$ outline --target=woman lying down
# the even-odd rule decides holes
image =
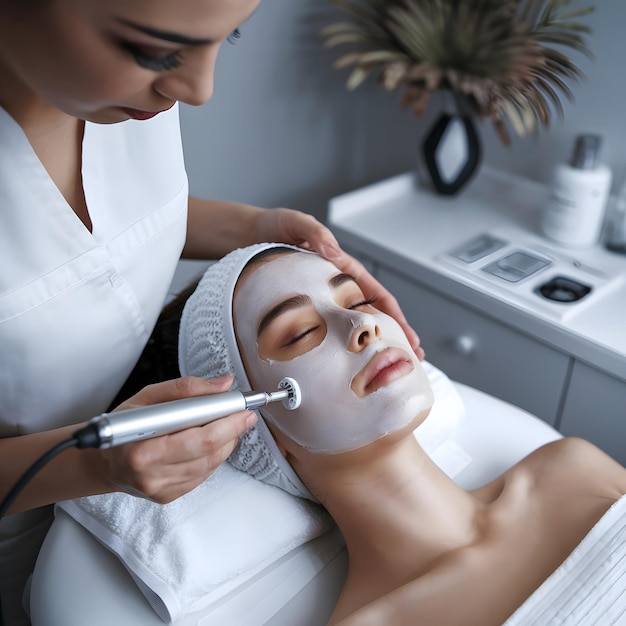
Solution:
[[[279,449],[302,482],[301,495],[313,496],[329,511],[345,538],[350,561],[346,582],[328,623],[346,625],[468,625],[527,624],[541,611],[540,624],[615,624],[626,612],[626,469],[587,441],[568,437],[541,447],[491,483],[470,492],[461,489],[429,459],[412,434],[428,415],[433,400],[428,380],[398,325],[365,299],[356,283],[318,255],[270,243],[233,252],[209,269],[185,307],[181,324],[179,355],[183,375],[216,376],[230,370],[240,388],[273,390],[286,375],[295,379],[302,389],[302,405],[290,412],[277,402],[261,410],[276,445],[268,439],[263,450],[243,440],[232,461],[242,469],[252,466],[252,455],[274,453]],[[293,486],[299,478],[284,479]]]

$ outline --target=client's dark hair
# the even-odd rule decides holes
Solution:
[[[157,321],[154,329],[135,367],[111,404],[109,410],[114,408],[147,385],[181,377],[178,362],[178,342],[180,321],[183,310],[187,300],[195,290],[200,279],[199,278],[189,286],[164,307]],[[289,248],[282,248],[278,247],[264,250],[252,258],[246,265],[244,269],[251,267],[269,257],[294,251]]]
[[[180,377],[180,372],[178,364],[178,340],[180,321],[183,309],[187,300],[197,287],[198,279],[178,295],[164,307],[157,321],[154,329],[135,367],[111,404],[109,410],[117,406],[147,385]]]

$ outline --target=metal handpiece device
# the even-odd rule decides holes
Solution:
[[[278,390],[273,392],[250,392],[231,391],[218,394],[194,397],[103,414],[92,419],[87,425],[73,435],[79,439],[78,447],[108,448],[179,431],[190,427],[201,426],[240,411],[259,408],[271,402],[282,401],[287,410],[294,410],[300,405],[301,399],[300,389],[296,381],[290,378],[285,378],[280,381]]]

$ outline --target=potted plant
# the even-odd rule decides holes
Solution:
[[[567,81],[582,78],[582,73],[566,53],[567,48],[590,56],[586,40],[590,28],[580,19],[592,11],[593,7],[570,8],[571,0],[328,0],[344,14],[344,19],[324,27],[322,34],[326,47],[342,46],[345,50],[333,66],[338,69],[351,68],[346,87],[353,91],[374,73],[387,90],[403,89],[401,104],[419,117],[424,113],[433,93],[446,92],[454,106],[453,112],[444,111],[424,140],[422,150],[435,190],[445,194],[455,194],[474,174],[481,160],[481,144],[474,122],[489,119],[493,122],[498,136],[505,145],[510,143],[510,128],[519,136],[535,133],[541,126],[548,127],[554,111],[563,116],[561,97],[574,98]],[[443,180],[436,161],[437,149],[454,122],[462,126],[468,150],[467,161],[454,180]]]

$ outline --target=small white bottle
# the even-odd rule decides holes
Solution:
[[[545,235],[564,246],[581,248],[591,246],[598,242],[604,219],[606,206],[610,191],[612,176],[611,168],[597,162],[602,138],[597,135],[584,134],[577,137],[571,161],[567,164],[560,164],[555,168],[549,202],[543,214],[541,229]]]

